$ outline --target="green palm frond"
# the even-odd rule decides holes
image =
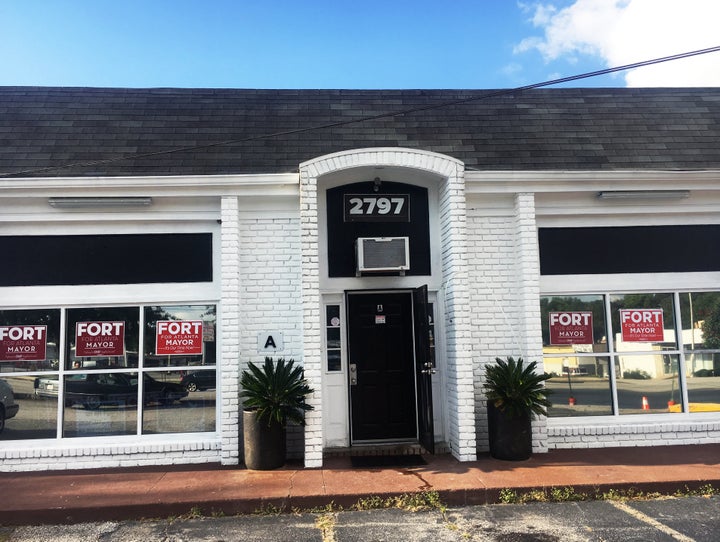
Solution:
[[[295,363],[293,359],[287,360],[280,358],[276,362],[270,357],[266,357],[261,368],[249,361],[247,370],[243,371],[240,382],[243,389],[242,394],[244,408],[258,411],[259,420],[267,420],[268,425],[273,421],[285,424],[289,421],[304,424],[304,412],[314,408],[305,402],[305,397],[313,392],[303,374],[303,368]]]
[[[552,391],[545,387],[544,382],[553,376],[547,373],[536,373],[537,362],[533,361],[525,366],[522,358],[515,359],[511,355],[505,360],[496,357],[496,364],[487,367],[484,387],[487,399],[498,409],[506,413],[512,418],[526,414],[547,415],[547,409],[551,404],[547,397]]]

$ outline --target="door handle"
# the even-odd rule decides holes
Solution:
[[[350,385],[353,386],[357,385],[357,368],[356,364],[352,363],[353,364],[349,364],[349,375]]]
[[[431,375],[436,374],[436,369],[434,368],[429,368],[427,369],[422,369],[421,372],[423,374],[429,374]]]

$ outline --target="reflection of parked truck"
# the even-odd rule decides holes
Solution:
[[[19,405],[15,401],[13,391],[10,385],[4,380],[0,378],[0,434],[4,429],[6,420],[15,417],[19,409]]]

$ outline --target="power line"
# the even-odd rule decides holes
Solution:
[[[0,173],[1,178],[40,173],[64,169],[88,167],[176,153],[200,150],[264,139],[268,139],[318,130],[328,129],[385,118],[394,118],[419,112],[442,108],[521,92],[615,73],[716,52],[720,52],[720,45],[714,47],[692,51],[585,73],[546,81],[518,87],[493,91],[480,95],[450,101],[411,108],[395,112],[382,113],[369,116],[302,128],[294,129],[199,145],[142,153],[138,153],[111,158],[30,169],[11,173]]]

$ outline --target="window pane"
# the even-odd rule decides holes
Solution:
[[[327,328],[327,348],[340,348],[341,345],[340,340],[340,328]]]
[[[136,373],[113,373],[99,374],[77,373],[65,377],[65,399],[63,437],[72,437],[137,434],[137,412],[138,382]]]
[[[720,365],[720,353],[701,353],[693,352],[686,357],[686,364],[688,368],[687,381],[690,412],[720,411],[720,373],[716,370]]]
[[[619,355],[616,366],[618,405],[621,414],[635,414],[680,412],[681,395],[679,386],[678,369],[678,355],[663,354],[658,348],[657,354],[653,353],[644,355]]]
[[[339,318],[340,314],[340,305],[327,305],[326,308],[326,326],[339,326],[340,322]]]
[[[565,367],[559,372],[548,370],[546,357],[546,372],[551,372],[554,376],[547,381],[547,387],[553,391],[549,398],[553,404],[548,411],[549,416],[599,416],[612,414],[612,399],[610,381],[607,377],[609,373],[609,358],[599,356],[590,358],[578,358],[583,362],[575,367]]]
[[[144,367],[175,367],[199,365],[214,365],[216,361],[216,341],[215,337],[216,321],[216,305],[180,305],[178,306],[154,306],[145,308],[144,363]]]
[[[632,294],[614,295],[610,296],[612,321],[616,352],[627,352],[669,349],[674,350],[678,348],[675,337],[674,324],[673,295],[669,293],[644,293],[640,294]]]
[[[57,393],[53,396],[47,397],[35,396],[34,378],[29,376],[20,376],[18,377],[5,377],[0,380],[0,401],[2,401],[6,418],[6,425],[4,431],[0,433],[0,441],[45,438],[55,438],[57,431]]]
[[[7,373],[34,371],[57,370],[58,366],[58,347],[60,335],[60,309],[19,309],[17,310],[0,310],[0,372]]]
[[[183,384],[183,372],[179,371],[146,373],[144,380],[144,403],[143,434],[166,433],[203,432],[215,430],[216,397],[215,391],[199,390],[188,392]],[[202,372],[214,375],[215,371],[202,371]]]
[[[331,350],[327,352],[328,366],[327,371],[339,371],[342,369],[341,364],[341,354],[340,350]]]
[[[541,318],[544,352],[549,353],[585,352],[608,352],[604,304],[602,295],[586,295],[584,296],[547,296],[541,297]]]
[[[683,342],[686,350],[711,349],[720,349],[720,292],[702,292],[700,293],[681,293],[679,297],[683,324]],[[716,369],[720,367],[706,367],[704,368]]]
[[[66,369],[104,369],[118,367],[138,367],[139,307],[101,307],[99,308],[88,308],[68,309],[67,315],[66,342],[67,346],[66,359]]]

